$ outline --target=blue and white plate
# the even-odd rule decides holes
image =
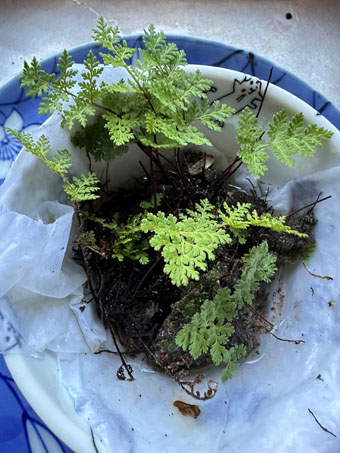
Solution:
[[[219,43],[205,40],[178,36],[170,36],[169,41],[175,42],[179,48],[184,49],[189,63],[220,67],[234,70],[266,80],[273,67],[271,83],[278,86],[300,98],[329,120],[336,128],[340,129],[340,111],[323,97],[302,81],[282,69],[275,67],[268,61],[248,52]],[[42,452],[49,453],[70,452],[43,423],[23,398],[15,383],[11,377],[2,358],[0,358],[0,385],[2,401],[0,408],[0,451],[24,453],[29,452],[38,453]],[[39,100],[33,100],[25,96],[24,90],[20,88],[19,78],[15,77],[0,88],[0,184],[2,183],[11,164],[20,150],[21,146],[15,139],[6,132],[7,127],[28,131],[43,123],[47,117],[37,115]],[[76,63],[82,63],[91,48],[98,57],[101,49],[92,42],[72,49],[71,54]],[[58,54],[43,61],[42,68],[49,72],[57,72],[57,67]],[[129,46],[139,48],[143,46],[142,37],[139,35],[126,38]],[[241,101],[245,88],[241,85],[239,87]]]

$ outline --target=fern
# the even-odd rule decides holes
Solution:
[[[73,67],[74,63],[65,49],[59,60],[58,68],[60,75],[44,73],[36,59],[29,64],[25,62],[24,71],[21,77],[22,86],[27,89],[27,94],[33,97],[42,97],[39,113],[49,114],[57,110],[62,116],[62,125],[71,129],[77,121],[84,129],[87,125],[89,117],[93,116],[98,108],[103,112],[102,116],[115,152],[104,154],[114,157],[127,150],[126,145],[134,142],[157,149],[184,146],[191,143],[198,145],[204,144],[211,145],[210,141],[191,123],[200,121],[207,127],[213,130],[219,129],[214,120],[223,120],[234,112],[234,109],[218,103],[209,106],[206,93],[213,82],[203,78],[198,70],[192,74],[184,72],[183,67],[187,64],[184,52],[178,50],[175,44],[166,42],[164,33],[156,33],[152,24],[145,32],[144,42],[145,48],[140,50],[142,58],[135,67],[128,65],[136,49],[128,47],[126,41],[120,39],[119,30],[108,25],[101,16],[93,33],[95,41],[110,52],[101,54],[105,66],[124,68],[129,76],[129,80],[122,80],[115,84],[97,83],[103,69],[91,50],[84,62],[85,69],[82,75],[82,81],[76,84],[75,77],[78,73]],[[85,131],[82,138],[79,133],[76,142],[87,144],[89,134]],[[95,158],[99,158],[99,152],[90,145],[94,142],[90,139],[91,144],[86,148],[90,152],[95,151]],[[202,104],[196,102],[195,98],[202,100]]]
[[[211,104],[207,96],[213,82],[202,77],[200,70],[190,74],[184,70],[187,63],[185,52],[172,43],[167,43],[164,33],[157,33],[151,24],[145,32],[144,43],[135,67],[130,64],[137,49],[130,48],[125,40],[121,40],[118,28],[109,26],[101,16],[92,34],[96,42],[109,52],[100,54],[104,67],[90,50],[85,61],[80,82],[76,82],[77,71],[69,53],[65,50],[59,58],[57,74],[46,74],[35,57],[29,65],[26,61],[20,81],[28,96],[41,98],[39,113],[48,115],[56,111],[61,115],[62,126],[72,129],[77,122],[81,127],[73,138],[73,144],[82,148],[97,161],[110,162],[127,151],[130,143],[137,143],[157,163],[159,149],[185,147],[190,144],[199,145],[212,145],[202,130],[220,131],[222,122],[234,113],[234,109],[217,101]],[[289,227],[284,217],[274,217],[267,213],[259,215],[248,203],[239,203],[235,206],[228,206],[225,202],[219,210],[205,199],[196,204],[195,209],[180,213],[178,217],[159,211],[155,213],[147,211],[160,206],[161,194],[156,194],[154,199],[142,202],[140,206],[143,211],[122,223],[116,214],[110,222],[93,216],[91,220],[110,230],[112,235],[112,257],[121,261],[126,257],[142,264],[149,263],[149,247],[161,253],[165,264],[164,271],[175,286],[187,286],[190,279],[198,280],[219,247],[232,242],[233,237],[241,244],[245,244],[251,227],[267,228],[301,237],[308,236]],[[222,288],[212,300],[205,300],[188,324],[184,325],[176,337],[176,344],[196,359],[207,353],[215,365],[223,364],[222,380],[228,379],[247,349],[242,345],[233,343],[234,321],[247,304],[251,304],[261,282],[268,282],[276,271],[275,258],[268,251],[268,244],[264,242],[244,255],[242,275],[232,289]],[[297,155],[309,157],[332,136],[331,132],[315,125],[304,125],[304,115],[298,114],[290,118],[284,109],[273,116],[266,133],[250,109],[246,107],[240,115],[236,130],[239,149],[236,160],[242,160],[256,179],[266,172],[271,150],[278,160],[289,166],[293,166]],[[71,156],[67,150],[61,150],[50,157],[50,143],[44,135],[35,142],[30,135],[12,130],[8,131],[63,180],[65,192],[73,202],[98,199],[98,177],[93,173],[70,179]],[[98,82],[105,67],[125,69],[127,77],[116,83]],[[95,232],[89,231],[80,236],[79,243],[83,247],[103,255],[96,243]],[[89,124],[89,118],[99,115]]]
[[[242,260],[244,264],[241,278],[235,285],[234,292],[232,296],[233,301],[240,310],[246,301],[249,305],[252,301],[253,295],[259,288],[259,284],[261,281],[268,282],[277,270],[275,266],[276,257],[270,254],[268,248],[268,243],[265,241],[258,246],[251,249],[250,252],[244,255]]]
[[[70,181],[67,175],[68,171],[72,164],[71,161],[71,156],[67,150],[58,151],[56,155],[50,159],[46,156],[51,152],[50,142],[43,134],[35,143],[30,133],[20,132],[10,129],[10,133],[18,140],[22,143],[26,150],[42,160],[45,164],[49,168],[62,179],[64,186],[64,190],[68,195],[71,201],[80,202],[78,201],[92,200],[100,197],[96,193],[99,189],[98,185],[99,181],[95,173],[89,173],[86,177],[83,173],[80,178],[73,177],[73,182]]]
[[[302,113],[298,113],[289,120],[287,112],[282,110],[275,114],[271,122],[268,127],[268,134],[269,141],[264,140],[264,130],[258,125],[258,120],[247,106],[240,115],[238,123],[236,140],[240,146],[238,153],[239,158],[246,164],[251,174],[257,179],[265,173],[267,169],[266,163],[269,158],[268,149],[272,150],[278,160],[290,167],[294,165],[295,159],[295,155],[299,155],[307,157],[312,157],[318,148],[322,146],[328,139],[332,137],[333,133],[322,127],[318,127],[314,123],[304,127],[304,117]]]
[[[278,231],[293,234],[299,237],[308,237],[308,235],[300,232],[291,228],[285,224],[286,218],[285,216],[273,216],[268,213],[264,213],[259,216],[255,209],[251,211],[251,203],[240,203],[238,202],[236,206],[230,207],[224,202],[223,206],[225,213],[221,210],[219,212],[219,216],[223,222],[222,226],[228,226],[233,233],[239,238],[241,243],[245,243],[244,237],[242,235],[242,230],[246,230],[250,226],[269,228],[275,231]]]
[[[246,236],[250,226],[269,228],[275,231],[279,231],[305,238],[307,235],[292,229],[285,223],[285,217],[275,217],[266,213],[259,216],[255,210],[250,211],[251,205],[247,203],[239,204],[230,208],[225,202],[223,206],[224,212],[216,209],[206,198],[196,205],[196,210],[186,210],[186,214],[181,213],[177,218],[171,214],[167,216],[160,210],[156,215],[146,210],[154,207],[154,200],[141,202],[140,206],[146,211],[129,218],[126,223],[119,223],[117,215],[112,222],[107,222],[102,219],[94,218],[94,220],[112,231],[116,237],[113,243],[114,252],[112,256],[122,261],[126,257],[139,261],[143,264],[148,262],[147,250],[151,247],[160,252],[165,262],[164,271],[170,278],[173,284],[177,286],[187,286],[190,279],[199,280],[200,272],[207,270],[207,261],[215,259],[214,252],[220,245],[231,243],[233,234],[242,245],[246,242]],[[162,194],[158,194],[156,198],[157,207],[162,200]],[[148,239],[142,236],[142,232],[149,235]]]
[[[91,231],[87,231],[83,232],[80,236],[75,236],[75,241],[79,244],[82,249],[88,249],[102,256],[105,256],[105,253],[101,251],[98,245],[97,245],[95,233],[93,230],[89,230]]]
[[[207,270],[207,261],[214,259],[214,252],[218,246],[231,242],[231,232],[242,243],[246,242],[245,235],[249,226],[263,227],[295,235],[299,237],[308,237],[304,233],[291,229],[285,222],[285,216],[275,217],[267,213],[259,216],[255,210],[250,211],[251,205],[247,203],[239,204],[230,208],[225,202],[223,206],[225,212],[217,210],[217,214],[213,214],[216,210],[214,206],[205,199],[196,205],[196,210],[186,210],[187,214],[180,214],[178,218],[171,214],[167,217],[162,211],[156,214],[148,213],[141,221],[140,228],[146,233],[152,233],[149,243],[156,251],[160,250],[165,262],[164,272],[168,274],[173,284],[179,286],[187,286],[190,279],[198,280],[200,271]]]
[[[73,183],[66,184],[64,188],[65,191],[69,196],[72,201],[80,201],[93,200],[99,197],[96,193],[99,189],[98,185],[97,185],[99,181],[97,175],[94,173],[88,173],[87,177],[83,174],[78,178],[74,176],[73,179]]]
[[[113,84],[102,82],[99,86],[98,79],[104,70],[91,50],[85,61],[81,81],[77,84],[74,78],[77,74],[71,57],[66,50],[61,55],[58,65],[59,75],[45,73],[35,58],[29,64],[25,62],[21,82],[29,96],[43,98],[38,111],[43,114],[49,114],[57,110],[61,115],[62,125],[72,129],[76,121],[82,126],[84,132],[78,132],[75,142],[85,146],[88,152],[93,154],[95,158],[112,159],[127,151],[127,144],[134,143],[157,150],[163,148],[184,147],[189,144],[200,145],[211,145],[210,140],[196,127],[199,122],[212,131],[219,131],[221,122],[234,113],[234,109],[217,101],[210,105],[207,95],[213,81],[202,78],[201,72],[187,73],[183,69],[187,64],[185,53],[173,43],[167,43],[164,33],[157,33],[151,24],[143,37],[145,49],[140,49],[141,58],[137,62],[137,66],[131,66],[130,61],[137,49],[129,48],[125,40],[121,40],[118,28],[108,25],[101,16],[93,33],[93,39],[110,52],[100,54],[106,67],[125,68],[129,78]],[[332,133],[315,125],[303,126],[304,119],[302,114],[297,114],[290,119],[283,109],[274,116],[268,128],[268,140],[264,139],[264,132],[256,117],[247,107],[240,115],[237,130],[237,141],[240,146],[238,156],[247,166],[253,177],[258,178],[265,173],[269,157],[268,148],[272,150],[278,159],[290,167],[294,164],[295,155],[312,156],[317,148],[331,137]],[[99,152],[95,142],[91,137],[92,126],[88,126],[88,118],[95,115],[96,109],[100,109],[104,128],[103,139],[106,151]],[[112,144],[112,151],[108,146],[108,139]]]
[[[115,258],[122,262],[126,258],[136,261],[138,261],[142,264],[146,264],[149,262],[148,251],[150,246],[148,240],[144,237],[143,237],[140,225],[143,214],[137,214],[139,215],[131,216],[125,224],[121,224],[116,215],[112,222],[107,222],[100,218],[94,217],[91,219],[100,224],[104,227],[112,231],[115,237],[113,244],[112,258]]]
[[[92,156],[95,161],[101,161],[110,162],[127,151],[128,147],[125,145],[118,146],[113,144],[108,131],[105,127],[105,120],[99,115],[93,124],[89,125],[81,131],[77,131],[72,138],[72,143],[79,148],[85,148],[88,154]]]
[[[237,154],[246,165],[250,173],[257,179],[264,174],[267,169],[266,163],[269,159],[269,156],[266,150],[266,143],[262,141],[263,130],[258,124],[258,120],[255,116],[247,106],[240,114],[238,124],[236,131],[237,134],[236,141],[241,146]]]
[[[202,203],[196,205],[196,213],[187,209],[187,215],[181,213],[178,220],[173,214],[166,216],[162,211],[156,214],[148,213],[141,223],[141,231],[153,233],[149,241],[150,244],[156,251],[161,250],[162,255],[165,262],[164,272],[169,275],[173,284],[179,286],[185,286],[189,283],[189,279],[199,280],[199,270],[204,271],[207,269],[206,259],[214,259],[213,251],[221,244],[225,244],[231,242],[231,238],[224,230],[220,228],[211,211],[213,207],[206,199],[200,202]]]
[[[274,116],[271,124],[269,125],[268,136],[271,140],[269,145],[278,159],[290,167],[294,165],[294,154],[309,157],[313,156],[317,148],[323,145],[333,134],[322,127],[318,127],[314,124],[303,127],[304,118],[302,113],[295,114],[290,121],[286,112],[283,109]]]
[[[206,300],[202,305],[199,312],[195,313],[190,322],[184,325],[178,333],[175,340],[177,345],[189,353],[195,360],[204,354],[209,353],[214,364],[219,366],[222,362],[225,367],[222,373],[222,379],[225,380],[231,377],[232,372],[236,369],[238,360],[246,354],[245,346],[230,344],[231,337],[235,331],[232,321],[237,317],[238,310],[242,309],[245,304],[251,304],[254,296],[259,287],[261,281],[268,282],[276,270],[275,264],[276,258],[268,252],[268,245],[265,241],[258,246],[253,248],[243,257],[244,267],[240,278],[236,284],[233,294],[229,288],[220,289],[213,300]]]

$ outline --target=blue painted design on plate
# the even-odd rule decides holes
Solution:
[[[67,447],[49,430],[38,416],[34,412],[21,394],[13,379],[12,379],[2,356],[0,356],[0,392],[1,396],[0,413],[0,451],[9,453],[13,452],[20,453],[72,453],[72,451]]]
[[[340,130],[340,111],[325,98],[300,79],[280,68],[263,58],[241,49],[237,49],[221,43],[200,39],[177,36],[168,36],[168,41],[176,43],[178,47],[185,50],[189,64],[198,64],[221,67],[236,70],[266,80],[273,66],[272,83],[295,95],[317,110]],[[1,396],[0,415],[0,451],[23,453],[31,452],[36,453],[39,445],[39,451],[49,453],[70,452],[42,422],[25,401],[9,373],[2,357],[0,357],[0,392]],[[0,164],[14,159],[20,148],[19,143],[4,130],[7,126],[27,131],[32,127],[42,124],[48,117],[37,115],[40,100],[27,98],[23,89],[20,89],[19,76],[12,79],[0,88]],[[89,43],[70,50],[70,52],[76,63],[82,63],[91,48],[97,57],[102,49],[94,43]],[[51,73],[57,71],[57,55],[42,61],[42,68]],[[128,45],[132,47],[143,48],[143,41],[140,35],[126,37]],[[0,173],[0,186],[5,179]]]

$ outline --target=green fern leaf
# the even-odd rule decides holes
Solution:
[[[290,167],[294,166],[295,159],[294,155],[299,155],[309,157],[313,156],[317,148],[323,145],[333,134],[325,129],[314,125],[310,125],[305,128],[303,126],[304,120],[303,113],[295,114],[290,121],[286,112],[282,110],[274,116],[272,121],[269,126],[268,135],[271,141],[269,145],[272,149],[278,159]]]
[[[102,16],[99,17],[97,25],[93,32],[92,38],[99,44],[111,51],[113,51],[116,45],[120,40],[119,31],[118,27],[113,27],[109,25],[105,22],[105,20]]]
[[[268,250],[268,243],[265,241],[258,246],[252,248],[243,258],[244,265],[241,277],[236,284],[232,298],[233,301],[240,310],[245,302],[251,304],[255,292],[259,290],[259,285],[261,281],[268,282],[276,271],[275,261],[276,263],[276,257],[270,254]]]
[[[231,349],[226,350],[224,355],[223,360],[226,364],[221,374],[221,378],[223,382],[230,379],[239,366],[238,361],[246,355],[246,349],[244,345],[238,345],[230,348]]]
[[[100,189],[98,185],[99,181],[97,175],[93,173],[89,173],[86,177],[83,173],[79,178],[73,176],[73,182],[65,186],[65,191],[69,196],[72,201],[78,201],[92,200],[100,197],[96,192]]]
[[[246,107],[241,113],[239,118],[238,125],[236,129],[237,136],[236,140],[240,147],[238,155],[247,166],[251,174],[257,179],[264,174],[267,169],[266,163],[269,158],[266,148],[267,145],[261,139],[263,132],[262,128],[258,126],[258,121],[256,117],[251,111],[249,107]]]
[[[186,286],[191,278],[197,280],[199,277],[199,270],[206,270],[207,266],[206,261],[214,258],[213,251],[220,245],[231,241],[230,237],[224,230],[220,229],[218,223],[212,219],[208,211],[210,204],[206,203],[195,206],[201,210],[192,216],[192,211],[187,212],[187,215],[181,214],[178,219],[171,214],[167,216],[162,212],[158,212],[157,215],[150,213],[141,221],[141,227],[144,232],[152,232],[153,234],[150,240],[150,244],[156,251],[161,250],[162,255],[166,264],[164,268],[164,272],[170,275],[171,281],[178,286]]]

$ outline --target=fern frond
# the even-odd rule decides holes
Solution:
[[[72,138],[72,143],[79,148],[85,148],[88,154],[94,157],[95,161],[102,161],[109,162],[128,151],[128,146],[124,145],[118,146],[114,144],[110,138],[109,132],[107,128],[105,128],[105,120],[100,115],[93,124],[87,126],[76,132],[76,133]]]
[[[248,253],[243,256],[242,260],[244,264],[241,277],[235,285],[234,292],[231,298],[240,310],[245,303],[251,304],[255,292],[259,290],[259,285],[261,281],[268,282],[277,270],[275,265],[276,257],[269,253],[267,241],[264,241],[258,246],[252,248]]]
[[[246,356],[247,352],[245,345],[235,345],[230,348],[225,350],[223,358],[223,361],[225,365],[221,373],[221,378],[223,382],[230,379],[239,366],[239,360]]]
[[[150,247],[148,240],[144,237],[142,237],[142,233],[140,225],[143,216],[142,214],[138,214],[130,217],[127,222],[123,224],[119,222],[116,215],[111,222],[108,222],[103,219],[96,217],[92,218],[92,220],[100,224],[105,228],[111,230],[115,237],[115,238],[112,244],[113,248],[112,253],[112,257],[122,261],[126,258],[128,258],[134,261],[138,261],[142,264],[146,264],[149,262],[148,251]]]
[[[223,222],[222,226],[226,226],[229,227],[233,234],[241,239],[241,244],[243,239],[243,235],[241,230],[247,230],[248,227],[253,226],[268,228],[273,230],[295,235],[299,237],[307,237],[309,236],[294,229],[285,224],[286,220],[286,216],[278,216],[280,217],[273,216],[268,213],[264,213],[259,216],[255,209],[251,211],[251,203],[240,203],[238,202],[236,206],[229,207],[225,202],[223,205],[224,213],[221,209],[219,212],[219,217]]]
[[[280,216],[276,217],[271,215],[268,213],[264,213],[259,216],[255,210],[251,211],[253,212],[248,212],[247,217],[247,222],[249,222],[249,225],[261,227],[269,228],[275,231],[286,232],[284,233],[292,234],[299,237],[306,238],[308,237],[308,235],[293,229],[289,226],[285,224],[286,220],[286,216]]]
[[[47,74],[43,69],[42,71],[41,66],[35,56],[30,63],[24,61],[24,67],[23,72],[19,79],[21,83],[21,87],[26,89],[27,95],[33,98],[37,97],[41,97],[49,92],[51,83],[52,83],[55,77],[55,73]]]
[[[176,345],[189,352],[195,360],[209,351],[213,364],[218,365],[222,363],[226,366],[222,372],[222,380],[230,379],[232,373],[237,367],[238,360],[246,354],[246,348],[242,345],[233,345],[229,343],[235,330],[232,322],[245,303],[251,303],[255,293],[259,288],[259,283],[263,281],[268,282],[276,270],[274,263],[276,258],[268,253],[268,244],[264,241],[260,246],[252,248],[243,258],[244,265],[241,276],[236,284],[233,294],[229,288],[220,289],[212,301],[207,299],[202,305],[199,312],[195,313],[190,322],[184,325],[175,337]]]
[[[64,184],[64,191],[69,197],[71,201],[79,201],[92,200],[100,197],[96,193],[99,189],[98,185],[99,181],[97,176],[93,173],[89,173],[88,176],[83,175],[79,178],[73,176],[73,183],[70,182],[67,173],[72,164],[71,161],[71,156],[67,150],[58,151],[56,155],[51,160],[47,156],[51,151],[49,140],[43,135],[35,142],[30,134],[23,132],[20,133],[15,130],[9,130],[12,135],[23,144],[26,150],[42,160],[45,164],[48,167],[61,178]]]
[[[36,142],[33,139],[31,134],[10,129],[8,129],[11,135],[12,135],[25,147],[26,151],[31,153],[42,160],[45,164],[47,166],[62,179],[65,185],[69,184],[66,175],[68,170],[71,166],[71,156],[69,152],[65,148],[65,150],[58,151],[56,155],[51,159],[47,157],[51,150],[51,146],[49,141],[45,135],[41,135]]]
[[[100,197],[96,192],[100,189],[98,185],[99,181],[98,176],[94,173],[88,173],[87,177],[83,174],[79,177],[73,177],[73,183],[70,183],[64,187],[65,192],[67,193],[72,201],[78,201],[93,200]]]
[[[268,127],[267,135],[270,140],[268,141],[263,138],[264,134],[264,130],[259,126],[257,118],[247,106],[241,113],[236,131],[238,135],[236,139],[240,147],[238,155],[247,166],[251,174],[257,179],[264,174],[267,169],[266,163],[269,159],[268,148],[272,149],[277,159],[291,168],[294,164],[296,155],[308,157],[312,157],[318,148],[322,146],[328,139],[332,137],[333,133],[322,127],[318,127],[314,123],[304,127],[304,117],[302,113],[297,113],[290,120],[286,111],[282,110],[274,115],[271,122]]]
[[[237,154],[247,166],[251,174],[257,179],[264,174],[267,169],[266,163],[269,158],[269,156],[266,150],[266,143],[261,140],[263,133],[263,129],[258,125],[258,120],[248,106],[240,114],[238,125],[236,129],[237,136],[236,141],[241,146]]]
[[[141,223],[141,227],[144,232],[149,232],[154,233],[150,239],[150,244],[156,251],[161,250],[162,255],[165,262],[164,272],[168,274],[173,284],[179,286],[185,286],[189,283],[189,279],[199,280],[199,270],[206,270],[207,266],[206,261],[214,258],[213,251],[220,245],[230,242],[231,238],[224,230],[220,229],[218,223],[207,213],[210,206],[206,203],[205,205],[199,204],[195,207],[201,209],[192,216],[192,211],[187,212],[187,215],[181,214],[178,219],[171,214],[167,216],[161,211],[156,214],[148,213]]]
[[[96,79],[103,73],[104,67],[100,66],[100,63],[94,55],[91,49],[88,54],[87,58],[84,62],[85,71],[82,73],[82,77],[83,81],[78,84],[81,89],[78,95],[84,102],[92,103],[100,97],[100,88],[98,88]]]
[[[274,116],[272,121],[269,126],[268,135],[271,141],[270,146],[278,159],[291,168],[295,163],[294,155],[300,155],[308,157],[313,156],[317,148],[323,145],[333,134],[333,133],[321,127],[315,125],[310,125],[305,128],[303,127],[304,117],[302,113],[298,113],[289,120],[286,112],[283,109]]]
[[[97,25],[93,32],[92,38],[99,44],[111,51],[113,51],[116,44],[119,43],[120,39],[119,31],[118,27],[113,27],[107,24],[104,18],[101,16],[98,20]]]
[[[133,132],[134,128],[137,124],[137,119],[133,116],[128,115],[128,114],[120,116],[111,114],[104,114],[103,117],[106,122],[105,127],[108,131],[111,140],[117,147],[123,146],[127,144],[132,141],[135,137]]]
[[[201,108],[193,111],[195,112],[189,111],[193,119],[191,120],[200,121],[204,125],[210,129],[216,131],[220,131],[221,129],[220,123],[235,113],[235,109],[225,104],[220,103],[219,101],[215,101],[211,106],[206,98],[202,100],[200,107]],[[194,109],[196,108],[194,104]]]

